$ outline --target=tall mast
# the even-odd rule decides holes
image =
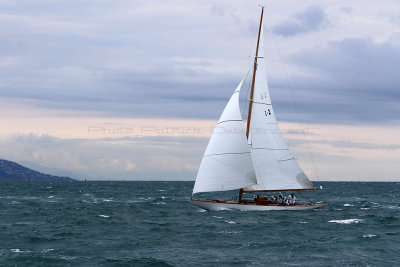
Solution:
[[[249,133],[251,117],[253,101],[254,92],[255,80],[257,67],[257,63],[259,44],[261,31],[263,18],[263,13],[264,7],[262,7],[262,9],[260,23],[258,35],[257,45],[255,57],[254,61],[253,74],[252,81],[250,98],[248,116],[247,121],[247,125],[246,134],[247,138],[249,137]]]
[[[246,135],[247,139],[249,137],[249,133],[251,117],[253,101],[254,91],[256,73],[259,44],[261,32],[263,17],[263,13],[264,7],[262,7],[259,30],[258,35],[257,45],[253,69],[253,74],[252,81],[250,98],[248,115],[247,122]],[[242,195],[245,189],[241,188],[239,192],[238,202],[241,203],[242,199]]]

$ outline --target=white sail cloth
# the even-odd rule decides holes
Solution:
[[[212,135],[202,160],[197,176],[193,191],[193,193],[203,192],[231,190],[253,185],[257,183],[254,171],[250,150],[247,142],[244,128],[239,106],[239,93],[244,80],[242,80],[230,99],[224,110]]]
[[[271,101],[267,81],[264,59],[264,54],[263,35],[261,30],[258,56],[253,99],[252,114],[250,125],[249,143],[257,180],[257,184],[246,188],[246,190],[268,190],[313,188],[313,184],[308,179],[289,150],[287,145],[282,136],[276,120]]]
[[[193,193],[230,190],[242,188],[246,190],[275,190],[312,188],[313,185],[306,176],[289,150],[287,145],[282,136],[275,117],[268,89],[264,58],[263,36],[261,27],[260,39],[254,88],[252,111],[250,123],[249,137],[247,140],[239,106],[239,94],[243,81],[239,85],[226,106],[212,135],[201,163],[194,186]]]

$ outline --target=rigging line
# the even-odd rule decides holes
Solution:
[[[310,148],[310,145],[307,137],[305,133],[303,125],[304,125],[303,120],[301,116],[301,113],[297,111],[299,110],[294,100],[293,95],[291,89],[291,85],[287,71],[285,65],[282,60],[282,57],[275,38],[273,34],[271,34],[274,44],[278,54],[281,66],[285,76],[285,81],[289,90],[289,94],[292,104],[295,108],[297,117],[300,125],[302,134],[304,139],[314,168],[318,181],[318,183],[320,179],[318,170],[314,156]],[[266,6],[266,16],[268,21],[268,25],[271,25],[270,18],[270,16],[268,8]],[[268,30],[272,33],[271,27],[267,26]]]
[[[265,186],[264,182],[259,173],[260,173],[259,169],[256,162],[253,159],[253,166],[255,171],[256,177],[257,185],[262,185],[263,188],[266,188],[266,184]],[[260,179],[257,178],[260,177]]]
[[[273,105],[271,103],[267,103],[257,102],[253,101],[253,104],[257,104],[266,105]]]
[[[296,160],[294,157],[293,158],[282,160],[277,161],[280,162],[278,163],[292,160]]]
[[[248,104],[247,99],[249,98],[249,94],[251,86],[251,82],[249,80],[246,92],[246,98],[243,100],[241,101],[244,101],[243,109],[241,114],[242,116],[242,120],[247,117],[247,113],[246,115],[245,113],[248,108]],[[253,65],[251,65],[248,72],[249,74],[252,69],[253,69]],[[247,73],[245,77],[247,78],[248,74]]]
[[[249,44],[250,48],[249,54],[248,57],[248,63],[251,65],[253,65],[254,57],[257,44],[257,37],[258,39],[257,35],[253,35],[255,36],[249,39],[251,39],[250,41],[251,43]]]
[[[217,123],[217,125],[222,124],[220,123],[231,122],[242,122],[241,118],[240,120],[235,120],[231,119],[233,120],[225,120]]]
[[[204,157],[213,156],[228,155],[233,155],[248,154],[252,152],[228,152],[226,153],[219,153],[204,155]]]
[[[262,150],[260,149],[265,150],[290,150],[287,148],[280,148],[282,149],[278,148],[257,148],[253,147],[250,149],[255,149],[255,150],[259,149]]]

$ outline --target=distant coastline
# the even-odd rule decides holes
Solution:
[[[77,181],[74,179],[69,177],[61,176],[57,176],[46,174],[30,169],[19,164],[18,163],[2,159],[0,159],[0,181]]]

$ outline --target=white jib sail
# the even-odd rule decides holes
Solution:
[[[242,80],[227,104],[211,137],[200,166],[194,187],[193,193],[230,190],[237,189],[256,184],[257,183],[254,171],[250,150],[247,142],[239,105],[239,93],[244,80]]]
[[[264,61],[264,54],[263,35],[261,30],[255,82],[249,140],[248,140],[250,148],[257,179],[257,185],[245,188],[249,190],[266,190],[295,189],[312,188],[313,184],[308,179],[289,150],[287,145],[282,136],[276,120],[270,97],[269,92]]]

